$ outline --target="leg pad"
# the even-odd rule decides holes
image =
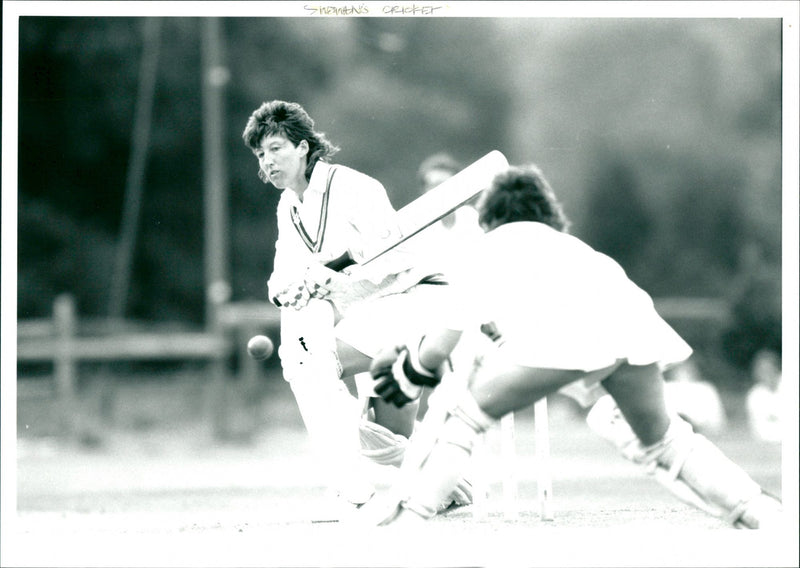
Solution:
[[[618,448],[624,457],[640,465],[661,484],[680,499],[714,516],[724,519],[737,527],[752,528],[774,523],[774,515],[779,514],[780,506],[767,507],[755,506],[765,500],[761,488],[744,470],[729,459],[712,443],[704,436],[694,432],[691,425],[676,415],[672,415],[670,425],[662,440],[649,446],[642,445],[622,416],[611,396],[602,398],[592,409],[587,417],[587,422],[593,430]]]

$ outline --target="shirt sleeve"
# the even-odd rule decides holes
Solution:
[[[354,170],[348,170],[349,176],[343,176],[342,182],[349,184],[346,197],[349,221],[357,237],[349,244],[348,250],[357,262],[371,258],[399,240],[401,234],[397,221],[396,212],[390,201],[385,187],[377,180]],[[363,273],[374,282],[382,282],[387,275],[394,275],[406,272],[415,267],[417,260],[414,255],[408,254],[402,245],[363,267]],[[394,284],[399,288],[408,287],[420,279],[416,275],[409,274]]]

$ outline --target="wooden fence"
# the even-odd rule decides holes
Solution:
[[[143,361],[206,361],[212,396],[218,396],[227,376],[227,361],[233,354],[238,356],[239,383],[254,385],[258,382],[260,369],[257,362],[248,357],[246,351],[247,339],[255,333],[265,333],[277,341],[280,310],[267,302],[237,303],[222,303],[215,308],[216,321],[205,331],[192,331],[154,328],[138,329],[132,322],[111,322],[99,320],[79,319],[72,296],[64,293],[54,301],[52,318],[24,320],[17,322],[17,364],[52,363],[52,375],[63,427],[69,431],[74,413],[78,370],[80,362]],[[224,423],[224,416],[216,416],[215,421],[220,424]],[[212,402],[211,407],[221,407]]]

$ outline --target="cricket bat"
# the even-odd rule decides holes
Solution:
[[[396,212],[396,216],[401,235],[398,239],[373,256],[360,263],[364,266],[382,256],[437,222],[467,202],[489,186],[495,176],[509,166],[507,159],[499,150],[493,150],[451,177],[422,195]],[[348,252],[326,263],[327,268],[338,271],[356,263]]]

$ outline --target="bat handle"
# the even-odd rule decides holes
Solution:
[[[339,272],[349,266],[357,264],[348,251],[346,251],[338,257],[327,262],[325,266],[334,271]],[[272,300],[273,304],[280,308],[282,305],[278,300],[276,296],[270,300]]]
[[[356,264],[354,260],[348,250],[338,257],[332,260],[325,263],[325,266],[330,269],[338,272],[351,265]]]

